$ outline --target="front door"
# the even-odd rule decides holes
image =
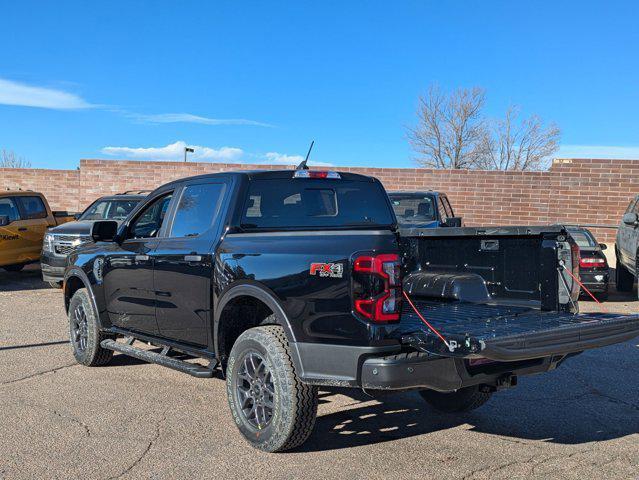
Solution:
[[[48,213],[43,201],[39,196],[16,196],[14,198],[20,212],[21,219],[17,224],[17,232],[20,237],[20,246],[19,259],[21,263],[31,262],[39,259],[41,254],[44,235],[49,226]]]
[[[156,316],[160,333],[163,337],[204,347],[207,343],[209,328],[211,319],[213,256],[220,234],[220,212],[226,189],[225,183],[191,183],[182,188],[172,221],[164,238],[161,239],[153,255],[154,263],[154,281],[156,296]]]
[[[165,193],[150,201],[126,227],[123,241],[105,256],[103,271],[105,298],[110,320],[116,326],[129,330],[156,335],[158,331],[155,315],[155,294],[153,282],[153,255],[163,231],[164,222],[172,197],[172,193]]]
[[[22,243],[20,229],[23,227],[19,212],[14,198],[10,197],[4,197],[0,199],[0,216],[4,216],[8,218],[9,223],[5,226],[0,226],[0,266],[11,265],[19,263],[18,259]]]

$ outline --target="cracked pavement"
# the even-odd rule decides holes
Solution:
[[[465,415],[445,415],[434,412],[414,393],[394,394],[372,399],[356,391],[321,391],[319,418],[309,442],[296,452],[270,455],[252,450],[244,442],[230,418],[222,379],[200,379],[117,355],[108,367],[88,368],[76,365],[69,346],[60,342],[69,338],[60,292],[46,287],[39,279],[39,270],[31,268],[20,274],[0,273],[0,478],[80,478],[91,479],[170,478],[270,478],[274,479],[346,477],[355,479],[400,478],[510,479],[515,478],[639,478],[639,340],[588,352],[567,361],[557,371],[521,379],[517,388],[497,393],[484,407]],[[614,294],[603,307],[583,300],[581,310],[639,311],[635,297]]]

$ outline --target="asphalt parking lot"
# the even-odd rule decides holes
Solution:
[[[245,443],[232,422],[226,401],[223,379],[200,379],[118,355],[108,367],[86,368],[76,364],[71,353],[61,293],[40,282],[38,269],[31,267],[18,275],[0,271],[0,478],[70,478],[103,479],[151,477],[158,478],[391,478],[639,478],[639,340],[585,353],[564,363],[556,372],[521,379],[517,388],[496,394],[487,405],[469,414],[448,416],[434,412],[414,393],[391,395],[375,400],[357,392],[323,391],[321,395],[319,416],[313,436],[300,450],[283,454],[267,454],[255,451]],[[614,293],[602,308],[587,300],[580,303],[584,311],[606,308],[612,311],[639,312],[636,290],[631,296]]]

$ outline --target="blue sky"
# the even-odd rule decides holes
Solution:
[[[208,1],[3,2],[2,43],[0,50],[0,148],[10,149],[30,160],[34,167],[75,168],[80,158],[176,158],[185,144],[198,146],[196,157],[207,161],[292,162],[291,156],[304,155],[312,138],[316,141],[313,160],[335,165],[414,167],[404,128],[414,123],[418,96],[433,82],[446,89],[480,86],[487,90],[486,114],[498,118],[511,103],[558,124],[563,132],[561,156],[639,158],[639,35],[637,2],[381,1],[212,2]]]

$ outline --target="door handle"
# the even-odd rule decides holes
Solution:
[[[150,257],[147,255],[136,255],[135,257],[135,261],[140,261],[140,262],[144,261],[148,261]]]
[[[18,228],[18,231],[25,231],[29,230],[25,227],[22,227]]]
[[[194,263],[203,261],[202,260],[202,256],[200,255],[185,255],[184,260],[187,262]]]

